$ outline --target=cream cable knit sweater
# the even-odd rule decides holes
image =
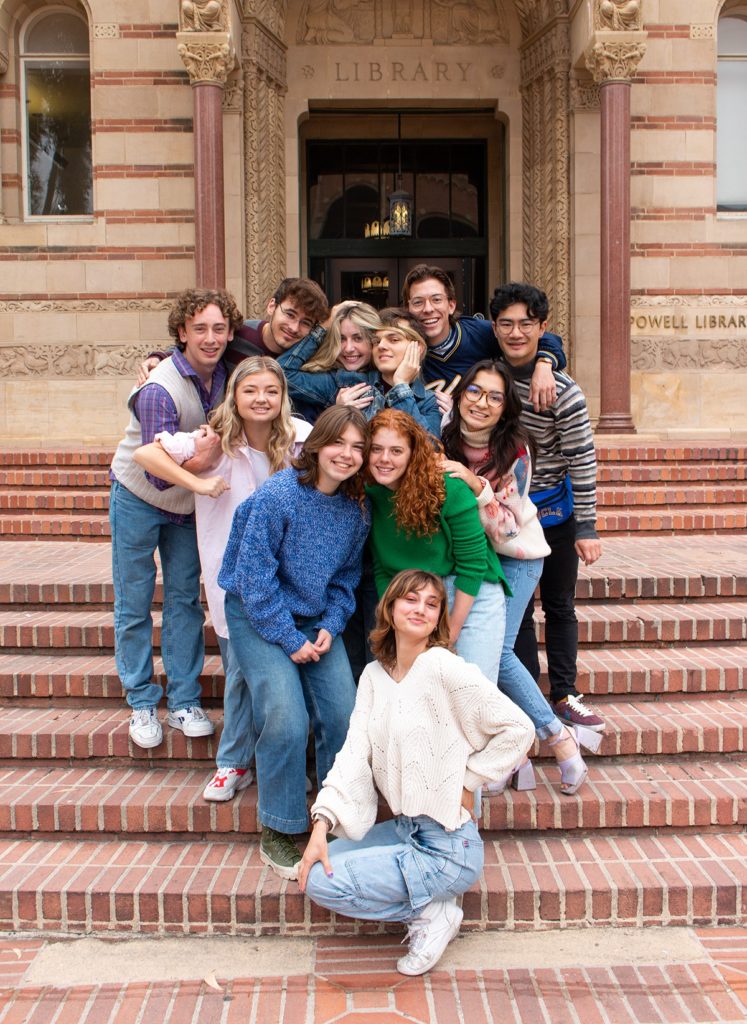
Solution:
[[[394,814],[427,815],[452,831],[468,821],[470,815],[461,805],[462,788],[472,791],[485,783],[502,778],[520,763],[534,740],[534,727],[527,716],[473,665],[445,649],[434,647],[422,653],[399,684],[376,662],[369,664],[361,677],[346,739],[311,811],[323,813],[333,824],[335,833],[356,840],[364,837],[377,818],[377,786]]]

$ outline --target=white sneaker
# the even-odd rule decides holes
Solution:
[[[422,910],[419,917],[408,922],[409,941],[409,949],[407,954],[398,960],[397,968],[400,973],[411,976],[417,976],[430,970],[439,960],[449,943],[458,933],[464,913],[453,900],[431,902]]]
[[[214,725],[199,705],[168,712],[167,721],[168,725],[182,731],[185,736],[193,738],[211,736],[215,730]]]
[[[158,719],[156,707],[145,707],[132,711],[129,727],[129,736],[133,743],[143,749],[151,749],[160,745],[163,738],[162,727]]]
[[[246,788],[250,785],[254,778],[253,772],[249,769],[218,767],[213,777],[203,791],[203,798],[208,801],[227,801],[233,798],[237,792]]]

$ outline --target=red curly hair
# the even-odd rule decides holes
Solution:
[[[411,450],[410,459],[399,487],[395,493],[394,505],[397,525],[401,530],[421,536],[426,536],[436,533],[439,528],[438,517],[446,496],[443,472],[440,465],[441,445],[409,415],[399,410],[387,408],[377,413],[370,422],[371,445],[375,443],[375,435],[378,430],[390,429],[405,439]],[[368,480],[372,479],[369,469],[367,471]]]

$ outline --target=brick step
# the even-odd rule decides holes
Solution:
[[[747,646],[722,646],[697,645],[691,648],[655,648],[581,649],[578,660],[578,686],[580,691],[597,697],[626,694],[637,695],[730,693],[747,689]],[[92,702],[122,704],[122,689],[112,655],[60,653],[0,654],[0,700],[32,700],[35,704],[61,698],[90,707]],[[208,654],[200,679],[203,700],[208,705],[221,701],[223,694],[223,675],[220,657]],[[155,661],[155,677],[161,684],[165,683],[161,661],[158,657]],[[545,665],[544,654],[540,654],[541,665]]]
[[[602,535],[638,534],[663,535],[690,533],[705,533],[709,534],[739,532],[747,529],[747,507],[730,505],[725,505],[715,510],[707,506],[693,506],[685,510],[681,509],[656,511],[647,511],[643,509],[632,512],[624,512],[600,510],[597,517],[597,528]]]
[[[0,487],[7,489],[25,488],[40,489],[63,488],[81,490],[92,488],[109,488],[109,472],[107,468],[97,469],[84,468],[74,469],[40,468],[34,469],[8,468],[0,471]]]
[[[79,612],[65,609],[54,611],[0,611],[0,646],[9,649],[54,649],[65,648],[82,649],[89,648],[114,650],[113,613],[107,610],[90,610]],[[154,632],[154,646],[159,649],[161,637],[161,611],[153,610]],[[208,649],[217,649],[217,641],[211,624],[207,618],[205,629],[205,642]]]
[[[214,762],[223,720],[222,709],[210,713],[217,727],[215,737],[191,740],[165,724],[166,713],[162,708],[159,713],[164,725],[164,743],[153,751],[143,751],[130,743],[128,735],[129,711],[122,700],[117,706],[103,708],[54,706],[41,709],[35,706],[6,707],[0,722],[0,759],[30,761],[94,761],[106,763],[107,759],[120,758],[159,762],[177,760]],[[607,701],[597,706],[607,722],[598,757],[616,757],[739,754],[747,750],[747,694],[736,694],[730,697],[709,697],[671,702],[632,699],[624,702]]]
[[[607,509],[633,507],[640,509],[646,507],[657,508],[661,506],[674,507],[700,505],[739,505],[747,502],[747,486],[728,482],[716,485],[709,482],[689,484],[685,486],[667,483],[638,485],[633,484],[605,485],[598,488],[597,493],[598,510],[601,512]]]
[[[119,708],[123,707],[123,692],[112,654],[82,653],[0,654],[0,699],[31,700],[37,701],[64,698],[90,706],[92,702],[116,703]],[[220,656],[208,654],[200,678],[203,700],[209,703],[216,700],[223,701],[223,672]],[[157,657],[154,662],[155,677],[158,682],[165,684],[161,659]]]
[[[18,449],[12,448],[0,449],[0,466],[18,468],[60,466],[109,466],[113,456],[113,449],[87,448],[80,446],[71,448]]]
[[[747,602],[729,601],[679,603],[642,600],[634,602],[621,601],[611,604],[599,602],[577,605],[576,610],[579,626],[579,644],[584,645],[618,645],[636,646],[643,645],[664,646],[677,643],[711,643],[725,641],[742,641],[747,638]],[[535,611],[539,640],[544,643],[544,616],[538,605]]]
[[[109,490],[88,490],[84,492],[60,489],[40,491],[25,490],[15,491],[0,491],[0,511],[8,515],[16,514],[26,516],[30,512],[35,512],[40,515],[48,513],[64,514],[82,512],[92,514],[107,515],[109,506]]]
[[[226,804],[203,801],[202,793],[212,768],[147,768],[139,765],[109,768],[84,766],[72,768],[0,767],[0,833],[90,833],[131,836],[147,833],[151,839],[166,838],[171,833],[213,836],[228,833],[255,834],[260,831],[257,818],[257,787],[253,784]],[[747,823],[747,764],[711,761],[626,766],[592,762],[585,785],[572,799],[559,792],[559,773],[553,765],[536,766],[537,789],[530,792],[508,792],[483,799],[483,830],[528,832],[552,830],[623,829],[737,828]],[[382,803],[381,815],[388,816]]]
[[[702,602],[686,604],[640,601],[635,603],[621,602],[614,604],[582,604],[577,607],[580,644],[666,645],[679,642],[698,642],[741,641],[747,638],[747,602]],[[54,611],[20,610],[0,611],[0,644],[7,649],[26,650],[73,648],[113,649],[113,614],[107,610],[70,611],[66,609]],[[160,646],[161,612],[154,610],[154,646]],[[210,650],[216,647],[215,635],[209,621],[206,625],[206,645]],[[543,612],[538,608],[535,613],[539,640],[544,641]]]
[[[743,463],[713,462],[701,461],[690,463],[651,463],[635,464],[598,462],[597,481],[599,485],[626,483],[668,483],[707,482],[712,483],[747,480],[747,464]]]
[[[690,694],[747,691],[747,646],[739,645],[718,647],[703,644],[695,647],[657,648],[645,648],[583,649],[579,651],[577,685],[580,692],[596,696],[628,694]],[[546,672],[546,658],[542,651],[539,661]],[[4,677],[0,667],[0,680]]]
[[[341,917],[335,919],[305,899],[295,883],[279,879],[259,861],[257,841],[170,841],[73,839],[8,839],[0,844],[0,930],[114,934],[333,934],[378,931],[380,927]],[[747,837],[744,833],[704,833],[700,835],[537,837],[486,837],[484,875],[463,898],[465,929],[536,930],[562,925],[629,926],[661,925],[682,926],[740,925],[747,917]]]
[[[747,443],[736,443],[729,439],[718,442],[700,442],[696,440],[676,442],[629,442],[617,439],[614,443],[601,443],[597,440],[596,446],[597,460],[602,463],[646,463],[657,462],[682,464],[688,462],[713,462],[744,463],[747,459]]]
[[[0,517],[0,537],[6,541],[35,539],[39,541],[58,540],[62,538],[79,541],[108,541],[111,533],[108,518],[102,515],[71,514],[60,517],[59,513],[45,515],[38,513],[33,515],[15,516],[6,514]]]

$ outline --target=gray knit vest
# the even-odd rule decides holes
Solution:
[[[142,388],[135,388],[129,396],[128,405],[131,415],[123,440],[119,443],[112,462],[112,470],[118,482],[147,503],[171,513],[188,514],[194,511],[194,494],[182,487],[172,486],[162,491],[153,486],[146,477],[145,472],[132,458],[134,451],[142,445],[141,426],[133,411],[135,399]],[[179,430],[187,432],[193,431],[205,421],[205,413],[196,387],[192,378],[182,376],[170,357],[161,362],[150,374],[146,384],[156,383],[163,387],[174,401],[179,419]]]

